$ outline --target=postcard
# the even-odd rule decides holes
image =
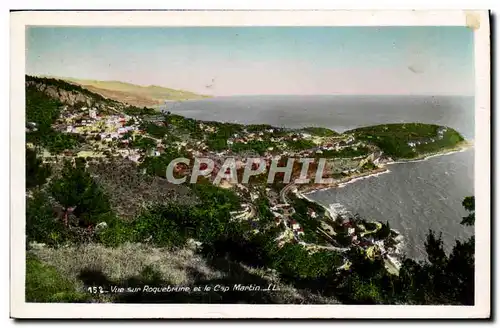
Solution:
[[[489,13],[477,11],[318,11],[20,11],[11,13],[11,316],[15,318],[490,318],[490,86]]]

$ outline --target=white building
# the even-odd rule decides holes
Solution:
[[[140,155],[138,154],[132,154],[134,155],[129,155],[128,158],[133,161],[136,162],[138,162],[140,158]]]

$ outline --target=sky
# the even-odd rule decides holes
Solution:
[[[467,27],[446,27],[29,27],[26,31],[26,73],[32,75],[45,75],[100,80],[112,80],[144,85],[157,85],[217,96],[272,94],[350,94],[369,95],[374,94],[393,95],[474,95],[474,59],[473,32]]]

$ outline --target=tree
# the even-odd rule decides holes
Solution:
[[[132,143],[132,147],[141,149],[142,150],[147,151],[152,149],[155,148],[157,143],[156,142],[154,139],[146,137],[139,136],[135,138]]]
[[[86,170],[83,162],[77,162],[73,165],[70,161],[66,161],[62,170],[61,177],[52,181],[49,188],[51,194],[58,203],[63,207],[65,224],[67,225],[68,214],[72,213],[80,219],[80,222],[86,225],[94,223],[98,220],[100,215],[110,211],[110,204],[107,196]]]
[[[44,184],[51,173],[51,170],[49,166],[43,163],[41,159],[37,157],[36,151],[28,148],[26,148],[26,188],[30,188]]]
[[[463,200],[462,204],[465,209],[469,212],[468,216],[462,218],[464,219],[460,223],[464,225],[470,226],[474,225],[475,221],[475,200],[474,196],[468,196]]]
[[[465,242],[457,241],[449,256],[444,250],[441,234],[437,236],[430,230],[425,247],[428,258],[428,262],[418,263],[412,260],[405,260],[400,271],[400,280],[401,286],[404,286],[405,298],[408,302],[419,304],[453,304],[474,305],[474,290],[475,240],[474,235]],[[466,222],[462,221],[463,225],[470,225],[474,223],[474,196],[464,198],[463,204],[464,208],[471,212],[467,218]]]

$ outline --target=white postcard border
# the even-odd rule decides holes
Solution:
[[[174,11],[78,12],[74,11],[56,12],[11,12],[11,64],[10,83],[11,87],[10,116],[10,181],[11,201],[10,212],[11,246],[11,316],[17,318],[486,318],[490,316],[490,233],[491,225],[490,198],[490,61],[489,20],[488,11],[409,11],[313,11]],[[474,30],[476,92],[475,97],[475,159],[476,233],[475,306],[403,306],[369,305],[262,305],[223,304],[53,304],[25,303],[24,291],[25,263],[25,185],[24,158],[25,136],[24,128],[25,104],[24,78],[25,70],[25,29],[27,25],[42,25],[62,26],[66,25],[97,26],[405,26],[467,26]]]

